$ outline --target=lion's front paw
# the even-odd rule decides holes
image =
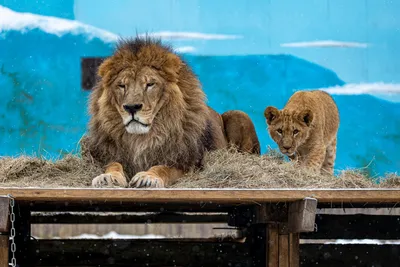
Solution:
[[[159,177],[149,172],[138,172],[132,179],[129,184],[129,187],[134,187],[138,188],[143,187],[164,188],[164,181]]]
[[[115,176],[114,175],[109,173],[104,173],[106,174],[102,174],[96,177],[92,180],[92,186],[97,187],[112,187],[116,186],[121,187],[126,187],[127,185],[126,181],[122,181],[126,178]]]

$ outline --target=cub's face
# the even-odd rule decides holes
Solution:
[[[299,146],[305,143],[309,135],[310,131],[310,127],[313,119],[313,115],[312,111],[308,110],[303,110],[292,112],[285,110],[280,111],[274,107],[267,107],[264,113],[268,126],[268,130],[271,137],[278,145],[281,152],[288,156],[293,156],[296,152]]]
[[[115,106],[118,111],[127,132],[131,134],[144,134],[148,133],[158,112],[164,103],[163,95],[166,82],[157,72],[155,69],[148,67],[144,67],[136,71],[130,68],[125,69],[118,73],[116,78],[109,89],[112,90],[115,100]]]

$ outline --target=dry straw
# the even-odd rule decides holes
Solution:
[[[205,168],[201,171],[188,174],[171,187],[178,188],[396,188],[400,188],[400,177],[394,174],[390,174],[378,183],[363,175],[361,171],[353,170],[343,171],[336,177],[332,176],[316,175],[303,168],[299,168],[296,164],[283,160],[279,153],[272,151],[262,156],[249,155],[238,153],[232,150],[219,150],[206,155]],[[14,158],[8,157],[0,157],[0,186],[35,187],[89,187],[93,178],[102,172],[102,168],[75,155],[68,155],[61,159],[54,161],[47,161],[41,158],[24,156]]]

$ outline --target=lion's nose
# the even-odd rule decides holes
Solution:
[[[131,105],[123,105],[123,108],[128,112],[132,114],[134,114],[136,112],[141,110],[143,106],[142,104],[135,104]]]
[[[289,150],[291,147],[292,146],[283,146],[284,149]]]

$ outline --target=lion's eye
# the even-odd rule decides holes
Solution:
[[[118,84],[118,87],[121,89],[125,89],[125,85],[123,84]]]
[[[149,82],[151,83],[147,83],[146,86],[148,88],[154,86],[155,83],[153,82]]]
[[[282,129],[278,129],[277,132],[280,134],[282,134]]]
[[[299,132],[296,128],[293,132],[294,135],[298,134]]]

